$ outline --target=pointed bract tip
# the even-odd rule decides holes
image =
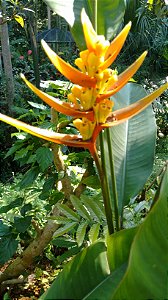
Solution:
[[[148,53],[147,49],[146,51],[144,51],[142,55],[146,56]]]
[[[25,80],[25,75],[22,73],[20,73],[20,77],[24,80]]]
[[[128,28],[130,29],[132,25],[132,22],[130,20],[126,26],[126,27],[130,27]]]
[[[48,45],[45,41],[44,39],[41,40],[41,44],[43,48],[44,50]]]
[[[140,55],[136,61],[139,61],[143,60],[143,62],[148,53],[147,49],[146,51],[145,51]]]
[[[87,16],[85,9],[86,8],[82,8],[81,13],[81,18],[82,24],[85,20],[85,19]]]
[[[44,45],[42,44],[47,43],[43,40],[45,39],[41,39],[41,44]]]

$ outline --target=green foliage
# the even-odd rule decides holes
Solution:
[[[24,233],[27,230],[31,223],[32,216],[23,216],[25,217],[20,216],[18,217],[14,217],[14,226],[18,232]]]
[[[91,207],[89,203],[90,202],[89,197],[85,196],[82,201],[77,198],[73,200],[78,213],[76,212],[65,204],[60,203],[65,195],[62,192],[58,191],[56,187],[59,180],[63,178],[64,174],[57,173],[53,164],[49,166],[48,162],[51,163],[50,156],[51,151],[45,147],[41,147],[41,143],[36,141],[31,145],[34,147],[29,147],[31,142],[31,137],[19,133],[16,137],[19,138],[6,155],[7,159],[11,155],[22,164],[24,163],[25,159],[29,168],[27,172],[11,185],[1,186],[1,194],[3,198],[0,197],[0,210],[3,222],[9,225],[11,230],[10,235],[6,234],[3,238],[11,242],[11,233],[12,235],[12,242],[16,245],[15,241],[17,241],[17,245],[21,243],[23,247],[29,243],[35,235],[35,231],[31,224],[31,220],[38,220],[39,225],[43,225],[47,220],[47,215],[55,204],[58,202],[57,208],[64,216],[59,216],[54,218],[57,223],[61,226],[54,234],[54,240],[59,236],[67,237],[67,235],[71,238],[72,235],[76,242],[75,246],[69,248],[55,260],[52,246],[50,251],[46,252],[46,256],[55,264],[59,264],[66,259],[80,251],[80,246],[84,247],[86,241],[94,242],[102,231],[100,227],[102,214],[105,221],[105,216],[103,213],[103,205],[93,197]],[[80,173],[82,169],[76,170],[76,166],[72,167],[70,163],[69,166],[72,178],[74,177],[74,185],[78,184],[81,177]],[[81,166],[83,165],[82,161],[88,157],[88,153],[83,155],[81,151],[79,154]],[[79,238],[79,234],[75,235],[75,231],[82,229],[83,236]],[[92,229],[92,225],[95,225],[96,220],[99,220],[99,226]],[[71,162],[75,163],[78,156],[71,157]],[[10,252],[12,257],[18,247],[13,247],[14,250]],[[3,263],[11,257],[7,256],[2,258]],[[47,160],[47,168],[45,158],[49,154],[49,160]],[[84,206],[83,202],[88,202],[88,205]],[[33,151],[37,151],[35,157]],[[45,169],[42,173],[43,167],[45,165]],[[88,236],[86,231],[90,231]],[[78,180],[77,174],[80,175]],[[67,157],[65,157],[65,161],[67,161]]]
[[[0,188],[0,211],[1,215],[0,232],[0,264],[2,265],[12,257],[16,252],[20,246],[24,247],[28,245],[34,237],[36,233],[34,228],[32,226],[31,221],[36,220],[41,227],[46,221],[47,219],[48,210],[45,207],[47,203],[46,201],[42,202],[39,198],[42,188],[42,183],[36,181],[29,189],[25,190],[20,190],[18,186],[19,178],[13,184],[9,183],[10,184],[3,186],[1,183]]]
[[[81,24],[81,17],[80,15],[82,8],[85,8],[87,14],[93,22],[93,25],[95,25],[95,18],[94,16],[95,12],[95,8],[96,2],[89,0],[77,0],[79,1],[71,0],[63,4],[60,0],[53,1],[49,0],[45,0],[45,3],[55,12],[65,18],[71,27],[71,32],[77,45],[78,45],[79,49],[85,49],[86,47],[84,39],[83,32]],[[125,0],[114,0],[112,1],[108,0],[104,2],[100,1],[97,1],[97,16],[96,16],[99,21],[97,24],[97,30],[98,34],[104,35],[108,39],[112,38],[116,33],[122,21],[124,15],[125,9]]]
[[[123,207],[129,203],[131,198],[135,197],[143,187],[152,171],[154,156],[154,151],[156,135],[156,129],[154,116],[152,107],[148,107],[148,108],[133,118],[118,126],[112,127],[110,130],[110,139],[112,142],[114,164],[114,168],[116,179],[118,200],[119,214],[122,214]],[[115,104],[115,110],[132,103],[146,95],[145,89],[133,83],[129,83],[119,92],[115,96],[111,97]],[[109,157],[106,133],[104,132],[105,139],[104,140],[104,148],[106,160],[106,165],[109,182],[112,193],[114,188],[111,178],[110,158]],[[123,97],[125,101],[123,105]]]
[[[152,299],[163,299],[167,298],[167,252],[164,250],[168,248],[166,219],[167,211],[167,183],[168,169],[166,169],[159,188],[155,196],[152,209],[144,221],[139,227],[125,230],[115,233],[107,238],[107,252],[103,241],[99,241],[85,249],[71,260],[65,267],[55,280],[49,290],[39,299],[65,299],[69,298],[78,299]],[[65,284],[68,288],[64,289]]]
[[[6,238],[1,238],[0,245],[0,265],[2,265],[7,261],[14,255],[16,251],[18,246],[18,241],[14,238],[16,237],[12,237],[12,235],[11,235]]]
[[[156,78],[159,73],[160,78],[164,78],[167,74],[167,51],[168,47],[167,38],[168,31],[167,20],[167,8],[164,1],[155,1],[150,9],[150,5],[145,0],[139,1],[126,0],[126,12],[124,18],[124,23],[127,24],[127,22],[131,20],[133,22],[132,26],[131,31],[128,37],[125,48],[124,47],[120,63],[124,63],[125,59],[128,63],[135,55],[139,53],[139,48],[141,51],[148,50],[149,54],[147,57],[145,62],[138,73],[140,74],[139,77],[140,81],[143,73],[143,77]]]
[[[109,264],[110,270],[111,272],[115,271],[118,267],[122,266],[128,259],[130,251],[130,248],[132,244],[134,238],[138,228],[136,227],[132,227],[134,228],[125,229],[115,233],[112,235],[108,235],[106,239],[107,247],[107,256]]]
[[[7,205],[1,206],[0,209],[0,213],[6,213],[12,209],[22,205],[24,199],[22,198],[16,198],[15,200],[11,202]]]
[[[36,152],[37,161],[39,165],[42,172],[44,172],[50,165],[51,167],[51,165],[53,161],[53,154],[49,148],[41,147],[37,149]]]
[[[90,288],[94,288],[95,285],[100,283],[107,276],[108,272],[108,266],[106,257],[105,246],[103,242],[98,242],[95,244],[90,246],[89,248],[85,249],[74,258],[70,263],[65,266],[64,270],[64,274],[62,273],[58,276],[57,281],[55,281],[50,290],[46,292],[45,296],[43,296],[39,299],[47,299],[51,298],[60,299],[82,299],[86,292],[89,292]],[[87,269],[88,265],[91,267]],[[85,279],[83,275],[83,274],[85,274]],[[79,285],[81,287],[78,289]],[[83,284],[80,282],[83,281]],[[64,282],[64,284],[60,283]],[[78,270],[78,272],[75,271]],[[74,276],[71,275],[74,274]]]
[[[140,227],[136,234],[135,239],[132,245],[131,254],[128,268],[126,273],[119,287],[114,295],[114,299],[123,299],[124,296],[126,300],[127,299],[143,299],[163,299],[167,297],[167,280],[166,269],[168,259],[167,254],[165,250],[168,246],[167,233],[166,217],[168,209],[167,204],[167,197],[168,191],[167,184],[168,172],[168,168],[164,175],[162,182],[156,195],[154,201],[154,205],[151,211],[146,218],[144,222]],[[138,290],[135,284],[135,282],[138,282]],[[137,271],[140,265],[140,270],[138,273]],[[138,293],[139,290],[142,293]]]
[[[97,240],[98,237],[103,235],[102,227],[106,226],[105,216],[104,209],[102,202],[98,199],[97,195],[91,196],[81,195],[80,199],[73,195],[71,195],[71,201],[73,205],[73,209],[66,205],[67,204],[63,204],[57,203],[57,207],[63,216],[49,217],[62,226],[58,228],[54,234],[54,238],[67,234],[74,237],[72,238],[77,242],[78,247],[83,246],[86,242],[93,243]]]

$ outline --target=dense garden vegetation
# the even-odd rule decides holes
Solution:
[[[164,259],[157,264],[166,264],[165,252],[161,252],[166,244],[162,235],[167,236],[166,221],[166,183],[167,137],[168,129],[167,122],[168,92],[164,91],[146,110],[129,121],[129,129],[124,125],[115,126],[100,137],[97,147],[101,153],[103,170],[107,177],[106,183],[110,192],[114,230],[109,231],[109,211],[104,204],[103,183],[93,154],[81,146],[61,144],[61,146],[36,137],[1,122],[0,127],[0,278],[1,285],[0,292],[2,299],[20,299],[25,296],[29,299],[73,299],[123,299],[148,299],[159,298],[161,294],[151,281],[151,274],[141,257],[133,262],[129,256],[142,246],[146,249],[144,235],[148,232],[152,247],[156,246],[153,234],[153,217],[158,227],[156,236],[157,242],[163,245],[161,249],[146,250],[145,260],[150,260],[151,253],[155,259]],[[54,51],[66,61],[72,65],[83,47],[83,41],[79,33],[81,29],[79,24],[74,28],[65,13],[69,8],[64,3],[64,13],[59,11],[60,1],[3,1],[0,8],[2,14],[0,18],[1,46],[0,67],[1,91],[0,112],[43,129],[52,129],[64,135],[76,135],[77,131],[70,117],[51,108],[29,89],[20,76],[22,72],[29,81],[51,96],[66,102],[73,85],[49,61],[40,44],[39,33],[50,32],[55,28],[59,29],[60,35],[54,34],[55,41],[43,36]],[[114,6],[107,1],[113,20],[112,24],[115,28],[108,39],[112,39],[132,20],[132,26],[126,41],[112,67],[118,75],[127,68],[147,49],[148,55],[140,68],[127,85],[112,97],[118,111],[126,100],[128,105],[146,96],[145,88],[148,93],[152,93],[166,82],[168,63],[168,24],[167,20],[168,8],[166,1],[160,0],[147,1],[143,0],[114,1]],[[94,16],[96,4],[93,8],[91,2],[97,3],[97,24],[104,18],[100,13],[101,1],[71,1],[79,13],[83,7]],[[147,277],[146,284],[138,277],[142,298],[137,298],[138,287],[133,287],[131,278],[136,275],[136,269],[140,263]],[[164,298],[165,283],[160,281],[162,271],[158,268],[155,272],[159,290],[163,291]],[[109,132],[113,151],[113,166],[116,177],[112,175],[111,159],[108,141]],[[4,44],[5,38],[8,42],[8,34],[10,47],[7,59]],[[122,155],[118,136],[123,141],[126,153]],[[118,192],[119,207],[117,212],[114,190]],[[54,284],[46,296],[42,293],[46,292],[54,280]],[[124,294],[126,284],[132,292]],[[87,271],[92,273],[87,282],[86,275]],[[107,13],[106,6],[101,10]],[[130,268],[127,270],[128,258]],[[137,152],[142,150],[141,157]],[[101,146],[102,138],[105,146]],[[85,287],[80,285],[83,280]],[[135,269],[131,267],[134,262]],[[149,291],[145,285],[149,285]],[[127,136],[125,142],[125,131]]]

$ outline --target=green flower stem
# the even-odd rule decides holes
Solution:
[[[93,9],[93,26],[96,32],[97,32],[97,0],[94,0]]]
[[[104,203],[105,211],[107,222],[109,234],[115,233],[114,232],[113,216],[111,202],[110,197],[110,193],[108,181],[107,174],[105,166],[105,158],[103,144],[103,138],[102,133],[101,131],[99,138],[100,145],[101,151],[101,161],[98,155],[97,151],[96,146],[93,153],[92,154],[96,164],[98,171],[100,179],[101,184],[102,192]],[[92,23],[95,30],[97,33],[97,0],[94,0],[93,7],[93,14]]]
[[[115,219],[116,231],[119,231],[120,229],[120,225],[118,209],[118,198],[116,182],[115,172],[114,168],[114,164],[113,153],[111,140],[110,135],[110,129],[108,128],[106,129],[107,139],[108,149],[109,157],[110,169],[111,177],[110,177],[112,182],[114,205],[114,211]]]
[[[113,221],[111,204],[109,196],[110,196],[108,183],[107,176],[106,172],[103,172],[106,170],[103,170],[101,162],[97,152],[96,147],[94,153],[92,153],[98,171],[101,184],[102,192],[104,203],[105,211],[107,222],[109,234],[115,233],[114,232],[114,226]],[[102,156],[101,159],[102,161]]]

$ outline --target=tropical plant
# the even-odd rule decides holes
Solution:
[[[40,299],[118,299],[163,299],[167,298],[167,277],[166,273],[167,265],[167,254],[165,250],[168,246],[166,237],[167,233],[166,219],[167,203],[167,180],[168,170],[166,170],[163,177],[158,191],[155,197],[153,206],[150,212],[144,221],[140,226],[119,231],[110,236],[107,236],[106,241],[100,240],[84,250],[70,261],[56,279],[49,289]]]
[[[126,3],[126,12],[124,18],[124,24],[131,20],[133,24],[129,35],[127,41],[125,49],[123,54],[122,61],[129,59],[123,55],[125,53],[129,53],[130,58],[139,52],[139,48],[144,49],[148,49],[149,54],[147,60],[146,65],[144,65],[144,73],[145,77],[149,76],[151,78],[150,74],[154,71],[158,73],[162,79],[167,75],[167,51],[168,47],[167,40],[167,32],[168,28],[167,23],[167,8],[164,0],[158,1],[144,1],[146,0],[137,1],[128,0]]]
[[[61,58],[42,40],[42,44],[44,49],[51,61],[62,74],[74,83],[68,96],[68,102],[56,98],[38,89],[22,75],[22,78],[30,89],[53,108],[51,112],[52,122],[58,132],[57,120],[54,109],[60,113],[68,116],[66,123],[66,132],[62,133],[35,127],[0,113],[0,120],[53,143],[87,149],[93,157],[99,175],[108,230],[107,239],[96,243],[85,249],[66,265],[63,271],[49,290],[41,299],[53,298],[60,299],[70,298],[77,299],[90,298],[125,299],[144,298],[166,298],[166,283],[160,280],[158,289],[155,283],[158,275],[162,278],[160,265],[166,265],[166,256],[161,254],[166,244],[166,225],[161,222],[162,216],[166,221],[166,182],[166,172],[164,176],[150,213],[139,228],[124,229],[123,216],[124,206],[128,204],[131,198],[135,197],[142,188],[151,172],[154,155],[155,135],[155,120],[150,103],[167,88],[168,84],[163,85],[148,96],[143,88],[131,83],[126,85],[142,63],[147,53],[146,51],[126,70],[118,75],[116,70],[108,69],[119,53],[129,32],[131,24],[127,24],[110,44],[103,35],[99,35],[95,32],[106,34],[111,24],[105,21],[105,13],[114,11],[114,6],[118,13],[119,18],[116,22],[115,31],[117,30],[124,12],[124,1],[115,1],[110,5],[108,0],[103,3],[95,1],[94,6],[88,2],[95,29],[93,27],[83,7],[81,17],[85,43],[79,34],[74,33],[74,36],[82,50],[86,42],[87,49],[81,51],[75,62],[80,71],[73,67]],[[58,207],[66,214],[70,214],[72,219],[69,229],[75,227],[75,220],[79,220],[79,216],[74,210],[78,211],[76,202],[81,204],[78,198],[70,197],[71,191],[69,189],[69,198],[65,197],[64,202],[70,200],[73,205],[73,210],[61,203]],[[84,221],[78,227],[77,242],[81,245],[88,224]],[[140,262],[148,280],[144,280],[142,273],[138,273],[136,269]],[[59,7],[60,1],[46,1],[54,9]],[[80,134],[69,134],[68,126],[73,127],[74,133],[79,130]],[[84,206],[92,203],[84,196],[82,200]],[[156,219],[158,230],[153,237],[152,233]],[[92,276],[87,276],[86,283],[84,279],[86,267]],[[153,255],[148,246],[148,237],[151,241]],[[75,14],[81,11],[81,6],[77,4]],[[55,235],[65,232],[63,228],[59,228]],[[52,224],[50,237],[56,229]],[[55,217],[59,223],[66,220]],[[165,236],[161,236],[161,231],[165,229]],[[97,19],[96,11],[101,11]],[[160,237],[162,246],[157,242]],[[134,284],[134,280],[138,281],[138,286]],[[97,26],[99,19],[101,27]],[[111,18],[112,25],[115,18]],[[145,262],[150,259],[149,265]],[[74,4],[74,0],[68,3]],[[94,232],[98,233],[97,227]],[[100,5],[98,10],[96,4]],[[66,291],[63,284],[67,286]],[[158,257],[161,261],[158,264]],[[68,13],[72,11],[72,6]]]

